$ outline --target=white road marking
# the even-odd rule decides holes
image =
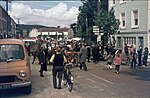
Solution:
[[[101,77],[97,76],[93,74],[89,73],[90,74],[93,76],[106,82],[113,85],[114,83]],[[78,70],[80,70],[79,68]],[[86,71],[86,73],[87,73],[87,72]]]
[[[86,79],[88,80],[94,83],[95,83],[95,81],[91,79],[87,78]]]
[[[93,76],[106,82],[113,85],[114,83],[103,78],[95,75],[94,74],[90,74]]]

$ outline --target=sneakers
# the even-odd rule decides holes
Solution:
[[[55,87],[54,85],[54,89],[57,89],[56,85]]]
[[[56,88],[59,89],[63,89],[60,87]]]
[[[147,66],[143,65],[142,67],[145,68]]]
[[[115,73],[119,74],[118,73],[120,72],[116,70],[115,69]]]
[[[44,77],[44,75],[42,74],[40,74],[40,77]]]
[[[108,66],[111,71],[112,67],[111,64],[110,66],[109,64]]]

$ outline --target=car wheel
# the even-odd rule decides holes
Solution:
[[[32,85],[30,85],[28,86],[23,88],[23,93],[28,94],[30,94],[32,89]]]

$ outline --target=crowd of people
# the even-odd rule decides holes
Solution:
[[[115,50],[112,46],[108,44],[103,48],[98,44],[92,43],[92,44],[80,42],[73,42],[69,43],[55,43],[53,46],[51,43],[47,43],[46,46],[45,46],[41,44],[39,48],[33,53],[33,58],[32,65],[37,57],[40,65],[41,65],[40,68],[39,72],[41,77],[44,77],[43,71],[47,71],[47,65],[53,65],[53,71],[52,69],[53,75],[53,84],[55,89],[61,89],[61,84],[63,73],[64,67],[64,63],[72,62],[73,64],[77,66],[79,65],[79,68],[82,70],[87,71],[88,69],[86,65],[86,60],[89,62],[93,61],[93,64],[97,64],[100,60],[100,55],[105,55],[105,60],[107,60],[107,64],[110,70],[111,69],[114,67],[112,65],[115,65],[115,68],[114,68],[116,73],[119,73],[120,67],[121,64],[123,59],[124,59],[123,54],[125,54],[126,62],[128,59],[131,63],[131,68],[141,67],[143,66],[147,66],[148,53],[149,53],[147,46],[146,48],[145,46],[144,51],[143,53],[143,49],[141,45],[140,44],[139,49],[134,48],[132,44],[130,47],[126,44],[124,46],[124,50]],[[58,78],[58,88],[57,85],[57,76]]]
[[[52,71],[53,75],[53,85],[55,89],[61,89],[61,84],[64,68],[65,63],[72,62],[75,66],[75,63],[77,67],[79,64],[79,68],[82,70],[87,71],[88,69],[86,65],[86,60],[87,58],[90,63],[91,59],[91,52],[93,56],[93,63],[97,63],[98,62],[98,58],[99,50],[98,45],[94,44],[92,46],[86,43],[72,42],[73,43],[65,44],[55,43],[55,45],[51,45],[50,43],[47,43],[45,47],[42,43],[40,45],[33,54],[33,59],[32,64],[34,64],[36,58],[38,58],[39,64],[40,64],[40,68],[39,72],[41,77],[44,77],[44,71],[47,71],[47,65],[52,65],[53,67]],[[59,81],[57,85],[57,76]]]
[[[143,52],[143,49],[142,44],[141,46],[140,44],[138,49],[136,49],[135,46],[134,48],[132,44],[130,47],[126,45],[128,44],[125,44],[124,48],[126,56],[130,59],[128,60],[131,60],[131,68],[142,67],[148,66],[147,65],[148,56],[149,54],[148,47],[145,47]]]
[[[123,60],[127,61],[126,62],[126,63],[126,64],[130,64],[131,68],[143,68],[148,65],[147,64],[147,63],[149,52],[147,47],[144,48],[144,52],[142,46],[143,45],[139,45],[139,47],[137,50],[134,46],[133,48],[133,45],[129,46],[125,43],[124,47],[124,51],[120,50],[116,50],[115,52],[111,52],[114,51],[110,48],[106,48],[106,52],[108,53],[105,59],[107,60],[107,64],[110,70],[111,68],[112,70],[112,65],[115,65],[115,72],[118,73],[119,73],[120,66]],[[129,62],[131,63],[127,63],[127,62]]]

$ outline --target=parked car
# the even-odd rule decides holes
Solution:
[[[30,94],[31,92],[32,85],[31,80],[31,73],[30,64],[30,60],[27,55],[23,41],[22,41],[18,39],[0,39],[0,90],[10,89],[17,88],[22,88],[22,89],[25,93]]]

